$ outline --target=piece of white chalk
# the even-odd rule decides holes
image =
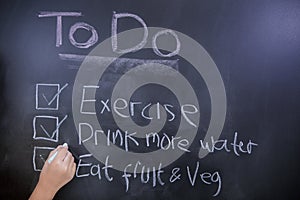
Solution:
[[[56,151],[48,160],[49,165],[53,160],[54,160],[57,155],[58,151]],[[61,146],[66,147],[69,145],[66,143],[65,143]]]
[[[57,150],[48,160],[49,165],[52,161],[53,161],[56,156],[58,152]]]

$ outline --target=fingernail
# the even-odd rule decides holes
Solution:
[[[68,145],[69,144],[65,143],[61,146],[66,147],[68,147]]]

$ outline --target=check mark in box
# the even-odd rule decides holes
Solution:
[[[67,117],[67,115],[62,119],[59,122],[59,118],[54,116],[51,116],[42,115],[38,116],[35,116],[33,120],[33,132],[34,130],[33,138],[36,139],[45,140],[54,142],[58,142],[59,135],[59,131],[60,127]]]
[[[35,146],[34,148],[32,162],[33,160],[33,165],[34,171],[41,171],[45,162],[48,157],[48,156],[50,153],[54,148],[50,147],[39,147]]]
[[[39,110],[58,110],[59,106],[59,100],[61,92],[68,86],[68,84],[67,82],[64,86],[60,87],[60,84],[53,84],[39,83],[37,84],[36,85],[36,109]]]

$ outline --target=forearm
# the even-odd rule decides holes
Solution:
[[[57,191],[48,187],[45,185],[41,183],[38,183],[36,187],[30,197],[29,200],[52,200],[54,197]]]

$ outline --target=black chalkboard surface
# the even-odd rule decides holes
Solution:
[[[58,145],[67,142],[77,162],[75,178],[58,192],[55,199],[224,199],[230,200],[285,199],[298,199],[299,178],[300,103],[300,2],[295,0],[261,0],[257,1],[217,0],[115,1],[76,0],[70,1],[23,1],[12,0],[1,2],[0,59],[0,115],[1,119],[0,148],[0,199],[27,199],[37,183],[41,168],[50,151]]]

